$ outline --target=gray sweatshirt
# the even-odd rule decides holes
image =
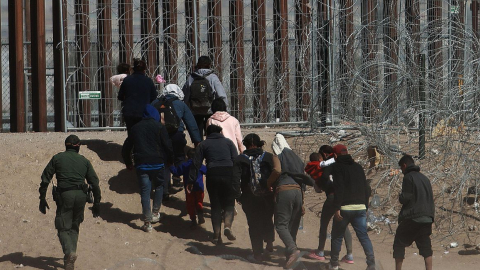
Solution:
[[[211,69],[199,69],[193,72],[199,75],[204,76],[209,73],[212,73],[205,78],[209,81],[211,87],[214,92],[215,99],[219,98],[223,99],[228,108],[229,102],[224,88],[217,75],[213,73]],[[185,97],[184,99],[185,103],[189,104],[190,92],[190,86],[192,83],[194,79],[191,75],[189,75],[185,84],[182,89],[183,93],[184,93]]]

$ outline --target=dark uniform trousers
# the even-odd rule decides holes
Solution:
[[[84,219],[84,211],[86,203],[86,193],[82,190],[72,190],[61,193],[61,200],[57,201],[57,207],[55,221],[55,227],[58,231],[58,235],[64,254],[76,253],[80,225]]]

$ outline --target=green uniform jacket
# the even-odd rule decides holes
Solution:
[[[41,182],[39,190],[40,194],[40,199],[45,198],[48,186],[54,174],[56,174],[57,184],[59,188],[66,189],[84,184],[86,179],[88,183],[92,186],[94,198],[94,203],[99,203],[101,199],[101,192],[99,186],[99,180],[95,171],[89,160],[72,149],[67,149],[66,151],[54,155],[43,171],[41,178]]]

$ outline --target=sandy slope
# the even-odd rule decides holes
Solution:
[[[184,207],[184,192],[177,193],[173,199],[162,207],[164,217],[160,224],[155,224],[153,233],[146,233],[140,230],[140,219],[141,207],[135,173],[126,170],[120,160],[120,149],[126,134],[122,132],[83,132],[77,134],[84,142],[80,152],[91,161],[98,174],[103,195],[100,218],[94,219],[88,209],[85,214],[85,220],[81,227],[78,251],[77,269],[269,269],[280,269],[283,264],[283,245],[277,237],[271,260],[262,265],[255,265],[244,261],[250,251],[250,243],[244,214],[239,205],[233,229],[238,239],[218,248],[207,241],[211,230],[210,218],[204,227],[193,231],[189,229],[189,220]],[[52,155],[63,150],[63,142],[67,135],[63,133],[29,133],[25,134],[0,134],[0,175],[2,186],[0,190],[0,269],[14,269],[22,266],[26,269],[63,269],[63,257],[54,226],[55,205],[49,192],[47,198],[51,208],[45,216],[38,211],[38,189],[40,174]],[[317,216],[325,196],[309,190],[306,195],[307,213],[304,219],[304,229],[298,235],[297,245],[304,251],[317,247],[318,241],[319,220]],[[466,252],[460,247],[445,254],[442,245],[448,244],[451,239],[434,242],[434,269],[478,269],[478,255],[474,251],[472,256],[461,256]],[[393,237],[384,226],[380,234],[370,233],[380,269],[393,269],[392,248]],[[423,260],[415,248],[408,248],[404,269],[423,269]],[[355,265],[341,265],[347,270],[366,269],[365,258],[358,242],[354,237],[354,247]],[[326,264],[302,258],[296,269],[326,269]],[[271,129],[257,129],[262,138],[270,142],[275,132]],[[209,217],[208,195],[206,197],[207,217]],[[244,135],[253,131],[245,130]],[[326,246],[329,251],[329,240]]]

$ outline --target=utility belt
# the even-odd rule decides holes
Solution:
[[[60,194],[67,191],[76,190],[81,190],[86,191],[87,188],[88,190],[88,185],[84,184],[83,184],[75,186],[66,188],[62,188],[55,186],[52,188],[57,190],[55,191],[59,193],[61,193]]]
[[[81,190],[85,193],[87,194],[87,202],[92,203],[93,203],[93,198],[92,189],[88,184],[84,183],[82,184],[66,188],[61,188],[57,186],[54,185],[52,189],[52,196],[54,201],[58,203],[62,202],[61,201],[61,195],[63,192],[75,190]]]

